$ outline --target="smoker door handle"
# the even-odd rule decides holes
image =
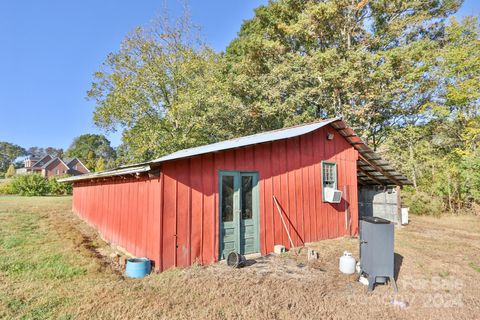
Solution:
[[[363,244],[367,244],[368,242],[369,241],[361,240],[360,243]]]

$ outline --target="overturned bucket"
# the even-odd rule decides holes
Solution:
[[[151,262],[149,259],[145,258],[132,258],[127,260],[125,273],[127,277],[134,278],[142,278],[149,274],[151,271]]]
[[[227,259],[227,265],[236,268],[244,267],[246,260],[244,256],[236,252],[232,252],[228,254]]]

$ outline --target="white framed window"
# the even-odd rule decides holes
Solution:
[[[60,171],[59,169],[56,169],[56,175],[59,175]]]
[[[335,162],[332,162],[322,161],[322,200],[325,201],[325,188],[330,188],[337,189],[337,166]]]

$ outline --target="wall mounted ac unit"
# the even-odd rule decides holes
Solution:
[[[324,200],[325,202],[334,203],[340,203],[341,201],[342,196],[342,192],[338,190],[332,188],[326,187],[324,190]]]

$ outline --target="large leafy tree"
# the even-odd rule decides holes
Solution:
[[[8,168],[17,158],[25,155],[26,154],[26,150],[18,145],[14,144],[8,142],[0,141],[0,172],[5,172]]]
[[[416,0],[393,1],[377,0],[271,0],[268,5],[257,8],[254,17],[244,23],[237,38],[227,47],[227,56],[235,80],[235,95],[241,98],[259,130],[275,128],[319,118],[342,116],[354,126],[362,130],[365,138],[375,148],[384,140],[390,126],[416,123],[421,120],[437,85],[437,78],[433,77],[432,69],[436,63],[434,52],[441,49],[444,39],[445,18],[457,10],[462,1],[452,0],[422,1]]]
[[[444,40],[445,44],[435,55],[436,63],[433,73],[439,79],[435,96],[429,101],[430,121],[420,125],[410,125],[403,128],[398,127],[390,133],[389,137],[381,149],[394,165],[409,175],[413,182],[417,191],[427,193],[442,200],[445,208],[451,211],[472,207],[472,203],[480,201],[480,176],[478,172],[480,165],[480,30],[477,18],[468,17],[460,22],[454,19],[445,28]]]
[[[48,155],[52,156],[53,157],[59,157],[59,158],[63,157],[64,151],[62,148],[46,147],[47,148],[38,147],[34,146],[27,149],[27,154],[33,156],[38,157],[42,157]]]
[[[77,157],[86,165],[89,170],[94,170],[97,162],[101,157],[106,163],[113,161],[115,158],[115,150],[111,147],[110,142],[104,135],[96,134],[84,134],[75,138],[70,146],[65,153],[67,157]]]
[[[125,39],[119,52],[110,54],[104,64],[102,71],[95,73],[95,80],[87,96],[96,100],[97,104],[94,115],[94,120],[97,125],[108,130],[122,130],[123,150],[129,150],[118,154],[126,156],[120,162],[127,162],[147,160],[179,149],[220,140],[242,133],[246,117],[242,116],[243,110],[238,100],[230,94],[230,82],[226,78],[224,59],[198,40],[187,15],[172,23],[162,17],[148,28],[139,28]]]

